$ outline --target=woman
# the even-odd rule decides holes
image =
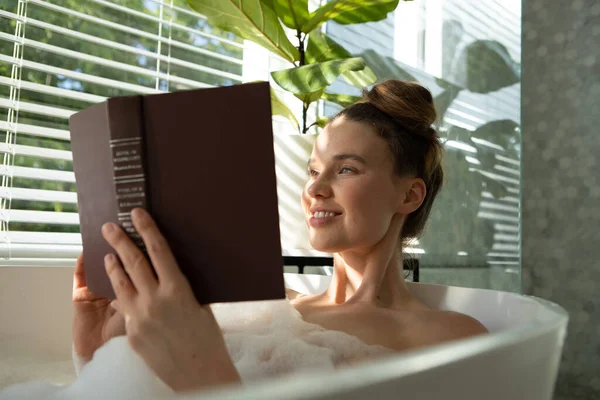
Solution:
[[[302,195],[302,204],[308,227],[311,245],[317,250],[334,253],[334,270],[332,282],[324,294],[303,296],[288,290],[291,303],[306,321],[356,336],[367,344],[380,345],[399,351],[484,333],[486,329],[476,320],[458,313],[432,310],[411,295],[402,278],[402,243],[421,234],[435,197],[442,185],[441,144],[432,125],[436,118],[431,92],[417,84],[392,80],[377,85],[364,94],[364,99],[344,110],[331,120],[316,141],[308,167],[309,176]],[[215,384],[239,382],[240,377],[228,353],[219,327],[209,307],[198,305],[165,240],[146,211],[138,209],[132,212],[133,222],[144,240],[158,279],[153,275],[149,262],[118,226],[109,222],[103,228],[103,235],[122,260],[122,266],[114,255],[108,254],[104,262],[119,302],[112,302],[96,297],[87,290],[81,257],[76,264],[73,303],[74,311],[73,336],[76,354],[88,361],[97,348],[114,336],[126,334],[132,347],[165,383],[178,392]]]

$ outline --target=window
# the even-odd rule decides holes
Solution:
[[[70,115],[108,97],[153,93],[241,83],[244,78],[244,43],[233,35],[210,26],[204,17],[192,11],[183,0],[16,0],[0,4],[0,155],[2,159],[0,166],[0,265],[71,265],[80,250],[80,242],[74,177],[69,143],[68,120]]]
[[[230,34],[211,27],[203,17],[190,10],[184,0],[16,0],[0,4],[0,168],[0,265],[71,265],[80,248],[76,198],[69,143],[68,117],[73,113],[112,96],[154,93],[267,79],[269,70],[291,67],[253,43],[245,43]],[[327,34],[355,55],[363,56],[379,79],[392,78],[420,81],[434,93],[440,118],[440,134],[445,141],[447,183],[433,208],[427,233],[409,250],[420,259],[422,281],[516,290],[520,284],[520,2],[516,0],[466,2],[459,0],[417,0],[399,3],[397,10],[383,21],[358,25],[325,24]],[[279,189],[282,239],[286,253],[306,255],[307,239],[296,233],[303,224],[298,198],[304,181],[292,168],[278,168],[279,179],[287,181]],[[275,138],[275,148],[282,163],[303,158],[311,149],[309,137],[286,141]],[[339,79],[331,86],[329,92],[359,95],[361,91]],[[274,132],[281,134],[293,131],[287,120],[274,117]],[[319,115],[333,115],[340,107],[327,101],[315,108]],[[295,111],[299,101],[287,92],[279,95]],[[309,1],[313,8],[324,2]]]

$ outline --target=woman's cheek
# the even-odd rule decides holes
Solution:
[[[376,244],[382,240],[388,231],[390,227],[390,222],[381,212],[378,216],[374,216],[371,222],[371,236],[373,243],[371,244]]]
[[[363,232],[368,233],[369,237],[377,243],[383,238],[389,229],[394,214],[390,208],[389,204],[381,202],[381,197],[375,196],[369,196],[369,199],[365,198],[363,204],[367,205],[367,207],[362,208],[360,214],[362,218]]]

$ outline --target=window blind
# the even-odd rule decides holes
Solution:
[[[69,140],[68,118],[74,113],[113,96],[144,94],[242,83],[244,43],[231,34],[209,26],[205,17],[191,10],[183,0],[15,0],[0,4],[0,162],[0,265],[38,266],[43,265],[70,265],[81,249],[74,178]]]

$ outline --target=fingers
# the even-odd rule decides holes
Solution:
[[[115,224],[111,223],[107,223],[102,228],[102,232],[104,237],[110,245],[114,248],[122,262],[127,273],[138,293],[148,293],[156,290],[158,284],[152,272],[148,261],[143,253],[133,242],[122,229]],[[108,269],[109,264],[119,266],[113,270],[119,270],[124,274],[116,257],[112,256],[115,260],[105,260]]]
[[[105,268],[114,291],[121,306],[121,311],[125,311],[123,309],[131,306],[137,293],[136,289],[120,264],[116,256],[109,254],[105,258]]]
[[[150,215],[144,209],[138,208],[132,211],[132,220],[136,229],[144,241],[149,257],[161,283],[170,284],[180,284],[187,282],[184,277],[166,240],[159,230],[156,224]]]
[[[80,253],[77,259],[75,266],[74,273],[73,286],[73,290],[88,286],[87,285],[86,282],[84,267],[83,258],[83,253]]]
[[[114,300],[112,301],[111,301],[110,305],[114,310],[122,315],[125,313],[123,308],[121,304],[118,300]]]

